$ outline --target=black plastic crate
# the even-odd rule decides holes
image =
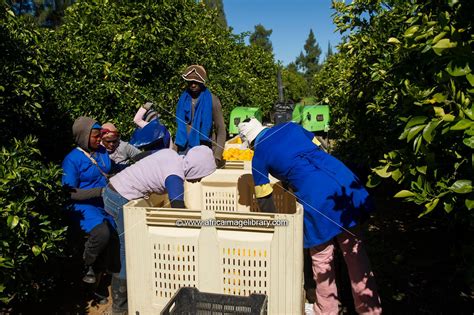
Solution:
[[[207,314],[217,315],[232,314],[241,314],[262,315],[267,314],[267,296],[263,294],[252,294],[249,296],[238,296],[201,292],[197,289],[193,287],[181,287],[175,294],[162,311],[161,315],[176,314],[196,315]]]

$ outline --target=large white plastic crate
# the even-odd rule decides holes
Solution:
[[[193,183],[185,182],[185,204],[189,209],[237,212],[241,211],[246,212],[259,212],[255,198],[254,191],[254,184],[251,170],[241,168],[239,169],[219,169],[211,175],[204,178],[201,182],[192,184]],[[278,209],[283,213],[294,213],[296,205],[295,199],[290,194],[286,193],[279,182],[274,178],[270,176],[274,191],[274,200]],[[235,161],[239,163],[245,161]]]
[[[227,169],[235,169],[240,170],[244,169],[246,170],[250,170],[252,169],[251,165],[251,161],[233,160],[226,160],[225,163],[224,168]]]
[[[238,169],[219,169],[211,175],[204,178],[198,183],[185,182],[185,204],[189,209],[221,211],[236,212],[241,211],[245,212],[258,211],[258,207],[254,197],[254,189],[252,176],[248,170]]]
[[[302,287],[302,246],[303,210],[293,197],[275,184],[274,194],[279,213],[272,214],[248,211],[258,211],[253,196],[253,182],[250,174],[244,171],[230,170],[218,170],[200,183],[186,184],[186,203],[190,209],[176,209],[164,208],[168,201],[162,197],[154,196],[147,200],[131,201],[124,207],[129,313],[134,314],[158,314],[180,287],[190,286],[197,287],[199,291],[247,296],[253,293],[262,293],[268,296],[268,314],[300,314],[303,308]],[[220,220],[266,220],[287,220],[288,226],[245,226],[241,228],[234,226],[176,226],[177,220],[191,220],[215,219]],[[228,193],[221,189],[229,188]]]

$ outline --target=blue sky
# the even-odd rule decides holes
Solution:
[[[226,17],[228,25],[233,28],[233,32],[237,34],[248,31],[253,33],[255,25],[261,24],[267,29],[272,29],[273,31],[270,37],[273,47],[273,51],[275,55],[275,59],[282,61],[284,65],[294,61],[303,49],[305,42],[308,37],[311,28],[314,32],[316,40],[321,48],[322,52],[320,59],[321,62],[327,50],[329,40],[334,51],[336,45],[340,42],[341,38],[339,32],[335,32],[335,26],[332,22],[332,17],[331,0],[223,0]]]

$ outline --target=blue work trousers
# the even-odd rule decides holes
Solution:
[[[119,236],[120,244],[120,258],[121,268],[119,273],[118,278],[126,280],[125,242],[124,220],[124,216],[123,207],[129,201],[111,188],[109,184],[105,189],[103,194],[104,206],[105,211],[111,215],[114,219],[116,226],[116,230]]]

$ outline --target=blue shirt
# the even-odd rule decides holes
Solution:
[[[107,185],[107,181],[98,168],[99,166],[105,174],[109,173],[111,168],[111,161],[105,148],[101,147],[98,151],[94,152],[91,156],[96,160],[98,165],[93,164],[92,162],[83,152],[76,148],[71,151],[65,158],[62,164],[63,171],[62,182],[63,186],[68,186],[72,188],[86,189],[95,188],[102,188]],[[79,216],[80,226],[85,232],[89,233],[96,225],[100,224],[105,220],[109,220],[113,225],[113,220],[111,216],[106,213],[101,198],[97,198],[97,200],[89,201],[75,201],[71,204],[73,209]]]
[[[255,141],[255,150],[252,162],[252,172],[256,188],[256,197],[261,197],[271,193],[271,190],[260,188],[269,183],[269,174],[282,181],[287,182],[304,209],[304,247],[309,248],[325,243],[348,228],[356,225],[361,217],[365,217],[367,212],[372,210],[372,205],[368,193],[357,178],[343,163],[320,149],[313,142],[314,135],[299,125],[290,122],[277,125],[260,134]]]

